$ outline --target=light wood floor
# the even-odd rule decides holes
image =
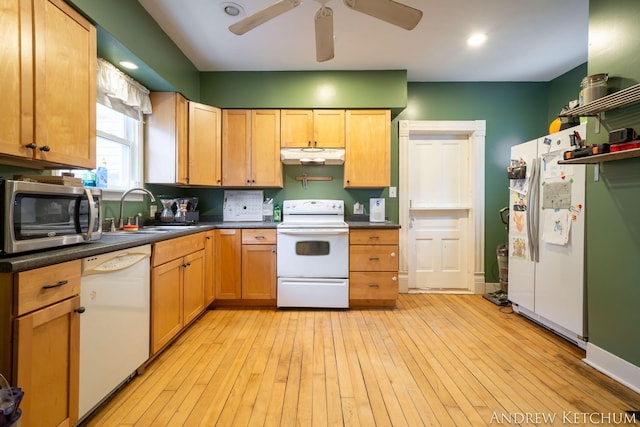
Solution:
[[[439,295],[414,294],[400,296],[396,310],[309,311],[273,310],[212,310],[202,317],[166,351],[99,411],[87,424],[94,426],[296,426],[418,426],[427,425],[460,426],[515,425],[526,416],[548,417],[543,425],[607,425],[599,413],[613,421],[627,410],[640,410],[640,396],[596,371],[581,361],[585,352],[542,328],[475,295]],[[534,425],[531,418],[521,425]]]

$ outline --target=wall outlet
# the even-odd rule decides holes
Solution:
[[[390,198],[394,198],[397,197],[396,189],[395,185],[394,187],[389,187],[389,196]]]

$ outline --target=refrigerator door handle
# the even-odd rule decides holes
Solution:
[[[533,161],[529,185],[527,215],[527,230],[529,242],[529,248],[532,261],[538,262],[539,258],[539,243],[538,239],[539,217],[539,210],[538,205],[539,197],[540,165],[540,159],[536,157]]]

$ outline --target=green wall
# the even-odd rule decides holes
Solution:
[[[408,108],[398,116],[397,120],[486,120],[485,161],[485,278],[487,282],[498,282],[498,270],[495,250],[498,244],[507,242],[507,233],[499,217],[499,209],[508,205],[508,180],[506,176],[506,168],[509,164],[511,146],[534,138],[546,133],[548,128],[547,115],[547,83],[408,83]]]
[[[111,0],[107,1],[85,0],[65,0],[98,25],[98,55],[108,60],[117,66],[120,60],[130,60],[140,65],[140,70],[122,70],[152,90],[161,91],[179,91],[188,98],[196,101],[200,98],[199,72],[191,62],[178,48],[140,4],[139,2],[130,0]]]
[[[639,337],[640,313],[637,304],[640,300],[640,214],[640,158],[601,163],[599,181],[594,181],[594,166],[588,166],[586,204],[587,282],[589,342],[635,365],[640,367],[640,352]],[[623,88],[640,82],[640,55],[637,41],[640,37],[640,3],[636,0],[590,0],[589,41],[588,75],[606,72]],[[603,115],[602,128],[599,134],[595,134],[594,119],[590,119],[587,134],[589,142],[607,142],[607,131],[629,126],[640,132],[640,108],[636,105],[608,112]],[[600,40],[596,36],[605,34],[609,37],[606,41]]]
[[[506,240],[506,232],[498,217],[498,210],[507,204],[507,184],[505,169],[509,159],[509,146],[546,134],[549,122],[567,101],[576,97],[576,89],[586,71],[580,67],[549,83],[407,83],[405,70],[375,71],[275,72],[198,72],[140,5],[136,1],[119,0],[100,2],[88,0],[72,0],[73,4],[100,26],[99,33],[100,53],[112,61],[120,55],[134,54],[146,65],[139,75],[128,73],[154,90],[167,90],[165,84],[191,99],[226,108],[390,108],[392,112],[392,186],[398,185],[398,143],[397,120],[472,120],[483,119],[487,121],[485,214],[486,220],[485,270],[487,282],[498,282],[495,247]],[[387,197],[387,215],[394,221],[398,220],[398,201],[388,197],[387,189],[363,190],[345,190],[342,186],[342,167],[318,167],[284,166],[285,189],[265,189],[265,195],[279,202],[287,198],[318,197],[344,198],[349,214],[355,201],[366,202],[369,197]],[[152,190],[158,194],[192,194],[201,198],[200,206],[203,214],[218,215],[222,213],[222,189],[182,189],[154,185]],[[333,181],[311,182],[306,190],[294,178],[302,173],[333,176]]]

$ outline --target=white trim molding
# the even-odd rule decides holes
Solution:
[[[628,387],[634,391],[640,394],[640,367],[637,366],[589,342],[586,347],[586,358],[582,360],[592,367],[620,383]]]
[[[471,291],[478,294],[485,293],[484,250],[484,185],[486,120],[466,121],[423,121],[399,120],[399,205],[400,239],[399,292],[408,293],[408,237],[410,221],[409,214],[409,201],[407,196],[408,180],[408,167],[407,163],[410,138],[412,134],[449,134],[466,135],[471,145],[469,163],[472,194],[470,199],[473,204],[470,208],[470,222],[473,252],[473,270],[470,275],[473,282]]]

